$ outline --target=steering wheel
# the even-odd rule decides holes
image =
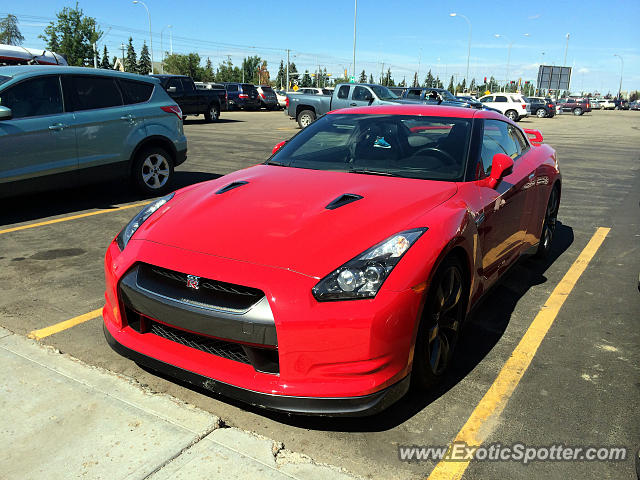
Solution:
[[[454,165],[458,163],[455,158],[454,158],[448,153],[438,148],[434,147],[425,147],[415,152],[413,156],[417,156],[426,152],[430,152],[434,153],[446,164],[450,164]]]

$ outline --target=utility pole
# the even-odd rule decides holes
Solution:
[[[289,68],[290,60],[289,62],[290,56],[290,51],[291,50],[287,49],[287,56],[286,75],[286,85],[285,92],[289,90],[290,81],[289,78]]]
[[[420,75],[421,57],[422,51],[422,47],[420,47],[419,54],[418,64],[417,75],[418,82],[419,84]]]
[[[384,78],[384,61],[382,61],[381,75],[380,79],[380,83],[382,86]]]
[[[620,100],[622,99],[621,96],[622,82],[623,74],[624,63],[623,59],[620,55],[616,54],[613,55],[619,58],[621,62],[620,79],[618,95],[618,99]]]
[[[357,0],[354,0],[355,4],[354,11],[354,27],[353,48],[353,76],[355,82],[356,68],[356,30],[357,8]]]
[[[124,52],[125,48],[125,44],[123,43],[121,43],[122,55],[122,63],[121,65],[123,73],[125,71],[124,64],[124,60],[125,56]]]
[[[570,35],[568,32],[566,35],[566,44],[565,48],[563,65],[561,66],[566,66],[567,56],[568,46]]]

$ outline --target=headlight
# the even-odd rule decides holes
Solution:
[[[143,208],[121,231],[116,238],[116,241],[121,251],[124,249],[133,235],[142,224],[157,210],[163,205],[173,198],[174,192],[168,195],[154,201]]]
[[[415,241],[425,232],[428,228],[418,228],[398,233],[369,249],[343,265],[320,281],[312,290],[314,297],[319,301],[328,301],[372,298],[376,295],[383,283],[402,257]]]

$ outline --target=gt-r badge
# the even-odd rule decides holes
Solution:
[[[190,288],[196,289],[196,290],[200,288],[199,285],[199,279],[201,279],[197,276],[191,275],[187,275],[186,285]]]

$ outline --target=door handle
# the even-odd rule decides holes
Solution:
[[[350,106],[354,107],[357,106],[357,103],[350,103]]]
[[[60,131],[64,129],[64,128],[68,128],[68,125],[61,123],[56,123],[58,124],[50,125],[48,128],[53,131]]]
[[[128,121],[132,123],[135,119],[134,115],[128,114],[121,117],[120,118],[121,120]]]

